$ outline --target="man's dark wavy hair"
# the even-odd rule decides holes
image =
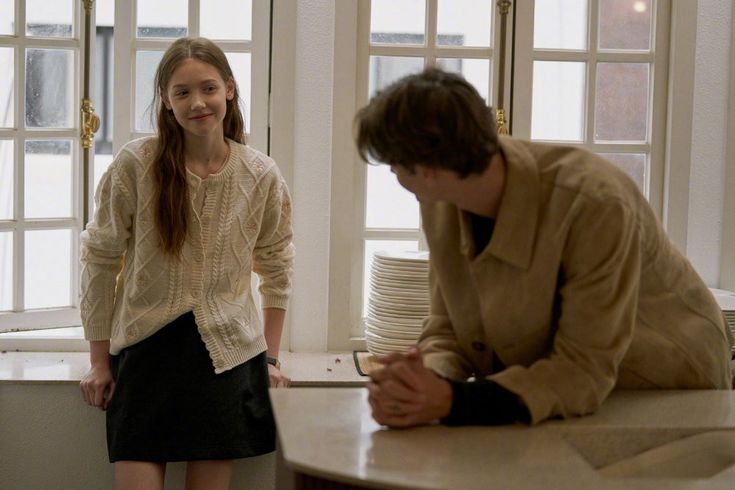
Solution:
[[[404,77],[376,94],[355,116],[355,138],[360,157],[367,162],[372,161],[405,167],[413,173],[416,164],[455,171],[462,178],[474,173],[482,173],[487,167],[491,158],[499,149],[494,113],[474,87],[460,75],[446,72],[437,68],[429,68],[420,73]]]

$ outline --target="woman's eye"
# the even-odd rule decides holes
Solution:
[[[186,95],[187,92],[185,91],[177,91],[175,94],[175,96],[182,96]]]

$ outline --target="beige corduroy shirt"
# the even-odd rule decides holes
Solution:
[[[179,261],[161,253],[154,217],[152,162],[157,141],[154,136],[131,141],[119,153],[101,180],[95,197],[96,214],[81,236],[81,313],[86,340],[111,340],[110,350],[113,354],[148,337],[182,314],[193,310],[199,331],[212,359],[214,369],[218,374],[244,362],[267,349],[262,324],[251,292],[251,270],[259,275],[262,307],[285,309],[290,295],[293,256],[290,197],[285,183],[273,159],[247,146],[229,140],[229,157],[219,172],[203,180],[187,171],[189,199],[188,235]]]
[[[426,365],[449,378],[464,379],[473,374],[493,380],[520,397],[529,410],[534,423],[550,417],[583,415],[597,409],[613,388],[731,388],[730,356],[732,340],[719,306],[692,266],[673,246],[635,183],[617,168],[590,152],[501,137],[500,144],[507,163],[507,178],[491,241],[484,250],[476,251],[468,215],[447,203],[422,204],[422,218],[430,250],[431,316],[427,319],[420,341]],[[508,367],[496,373],[498,365]]]

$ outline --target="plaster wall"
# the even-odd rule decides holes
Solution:
[[[686,254],[707,284],[712,287],[719,287],[720,275],[727,140],[727,111],[729,99],[729,76],[731,59],[730,46],[732,23],[732,0],[699,0],[698,5],[695,75],[695,88],[692,119],[692,143],[687,245]]]

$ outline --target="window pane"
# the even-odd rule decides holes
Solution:
[[[188,31],[188,4],[187,0],[159,0],[153,1],[141,0],[137,0],[137,36],[147,38],[179,38],[187,35]]]
[[[49,37],[72,37],[73,31],[73,5],[72,0],[26,0],[26,34],[30,36]]]
[[[14,114],[15,80],[15,74],[14,49],[10,48],[0,47],[0,65],[7,68],[0,71],[0,127],[12,128],[15,124]]]
[[[233,72],[238,87],[241,105],[241,110],[245,119],[246,132],[249,133],[251,129],[250,122],[251,96],[251,53],[226,53],[227,58]]]
[[[363,285],[362,308],[362,317],[367,317],[367,309],[368,299],[370,292],[370,286],[371,270],[373,259],[375,252],[384,251],[394,252],[409,251],[418,251],[418,241],[378,240],[365,240],[364,255]]]
[[[153,132],[152,118],[155,122],[155,114],[152,115],[153,84],[156,69],[163,55],[163,51],[138,51],[136,58],[135,117],[135,126],[136,130],[146,132]]]
[[[587,0],[536,0],[534,11],[534,48],[541,49],[556,49],[585,50],[587,46],[588,4]]]
[[[25,165],[24,182],[25,196],[24,201],[26,218],[56,218],[72,216],[72,165],[71,150],[72,142],[68,140],[34,140],[25,142]]]
[[[243,40],[251,40],[252,12],[252,0],[200,0],[200,7],[201,17],[200,32],[202,36],[212,39]]]
[[[485,100],[488,104],[490,99],[489,94],[490,60],[486,59],[470,59],[448,58],[440,58],[436,60],[438,66],[447,71],[460,73],[477,89],[479,93]]]
[[[595,100],[595,139],[599,141],[646,141],[647,137],[648,105],[649,93],[649,65],[645,63],[598,63],[597,68],[597,78]]]
[[[490,0],[438,0],[437,33],[437,45],[444,46],[460,46],[489,47],[491,43],[491,31],[494,1]]]
[[[532,124],[531,135],[533,139],[572,141],[583,141],[585,86],[585,63],[579,62],[559,62],[535,61],[533,75]]]
[[[25,308],[30,309],[71,306],[71,229],[62,230],[34,230],[25,232]]]
[[[0,35],[10,35],[14,34],[14,27],[15,23],[14,20],[15,16],[14,7],[14,0],[0,0]],[[7,65],[0,65],[1,66],[9,66]]]
[[[370,63],[369,86],[369,97],[372,97],[376,91],[386,87],[391,83],[409,74],[421,72],[424,66],[424,59],[419,57],[370,56]]]
[[[0,232],[0,311],[8,311],[12,309],[13,301],[13,236],[12,232]]]
[[[366,227],[371,228],[419,228],[419,209],[418,202],[413,194],[400,186],[395,176],[390,170],[390,165],[371,165],[367,165]]]
[[[13,140],[0,140],[0,220],[8,220],[13,219],[14,215],[13,207],[14,197],[14,144]]]
[[[600,0],[599,25],[599,49],[634,50],[650,50],[651,36],[651,0]]]
[[[644,154],[616,153],[600,153],[600,156],[610,161],[623,170],[636,182],[641,191],[645,193],[646,163],[646,155]]]
[[[57,49],[28,49],[26,53],[26,94],[25,98],[26,126],[36,128],[74,128],[73,117],[75,111],[73,106],[74,68],[74,60],[73,51]]]
[[[371,43],[419,44],[423,45],[425,41],[425,0],[372,0],[371,5]]]

